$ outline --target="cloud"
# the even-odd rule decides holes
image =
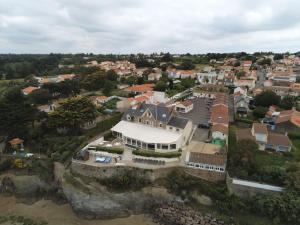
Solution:
[[[92,0],[88,1],[80,0],[41,0],[37,1],[31,0],[22,1],[14,0],[0,0],[0,53],[39,53],[60,52],[67,53],[88,52],[101,53],[133,53],[142,52],[147,53],[165,51],[176,53],[196,53],[246,51],[250,52],[259,51],[300,51],[300,15],[297,11],[300,7],[300,2],[296,0],[212,0],[208,1],[202,0],[153,0],[149,1],[143,0]]]

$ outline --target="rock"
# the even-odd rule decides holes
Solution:
[[[26,175],[18,176],[11,174],[7,174],[0,176],[0,192],[4,193],[8,193],[23,197],[29,197],[36,196],[42,193],[48,192],[54,189],[55,187],[46,183],[37,176],[35,175]]]

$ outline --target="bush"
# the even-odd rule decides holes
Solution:
[[[294,139],[300,139],[300,133],[298,132],[289,132],[288,135],[289,138]]]
[[[247,118],[236,117],[235,120],[236,122],[240,122],[244,123],[251,124],[255,121],[254,120]]]
[[[132,153],[135,155],[143,156],[147,157],[162,158],[174,158],[182,156],[180,152],[171,152],[165,153],[155,152],[143,150],[134,150]]]
[[[96,151],[100,151],[116,154],[123,154],[124,150],[124,149],[119,148],[105,147],[98,147],[97,146]]]
[[[150,181],[147,179],[146,178],[134,175],[132,172],[127,171],[125,174],[99,180],[97,181],[103,185],[104,185],[113,190],[119,191],[130,190],[138,190],[150,184]]]
[[[3,172],[11,168],[12,164],[11,160],[8,159],[4,161],[0,164],[0,172]]]

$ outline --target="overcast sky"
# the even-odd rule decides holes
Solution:
[[[243,51],[252,52],[257,51],[294,52],[300,50],[300,0],[294,0],[0,0],[0,53],[48,53],[53,52],[60,53],[135,53],[139,52],[148,53],[157,52],[186,53],[229,52]]]

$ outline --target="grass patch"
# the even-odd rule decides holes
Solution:
[[[125,149],[120,148],[104,147],[98,147],[97,146],[96,151],[100,151],[105,152],[116,154],[123,154],[124,150]]]
[[[143,156],[147,157],[162,158],[174,158],[182,156],[180,152],[171,152],[165,153],[155,152],[143,150],[134,150],[132,153],[135,155]]]

